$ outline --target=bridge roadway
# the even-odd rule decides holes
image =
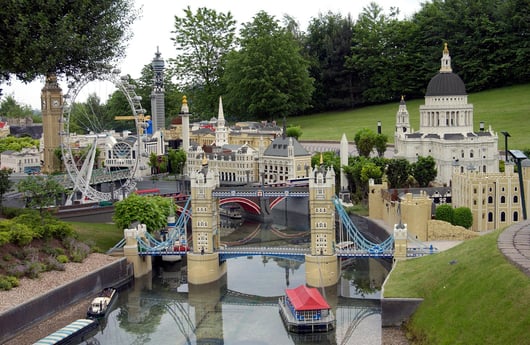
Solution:
[[[215,197],[219,197],[223,198],[230,197],[309,197],[309,191],[308,187],[296,187],[284,186],[280,187],[262,186],[257,187],[255,186],[239,186],[237,187],[218,187],[211,193]]]
[[[221,260],[244,256],[268,256],[279,257],[297,260],[304,261],[306,255],[311,254],[310,248],[300,247],[245,247],[235,246],[233,247],[224,247],[219,249],[218,252]],[[352,249],[341,249],[335,251],[338,258],[359,258],[366,257],[393,258],[393,251],[375,251]],[[156,250],[148,251],[150,250],[138,252],[140,256],[157,256],[178,255],[182,256],[187,254],[189,252],[172,250],[166,251]]]

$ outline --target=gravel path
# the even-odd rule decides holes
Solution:
[[[45,272],[37,279],[21,279],[18,287],[8,291],[0,291],[0,312],[7,310],[30,299],[43,294],[52,289],[77,279],[95,270],[119,259],[119,258],[97,253],[93,253],[81,263],[67,263],[64,271]],[[32,344],[36,341],[80,318],[86,317],[87,306],[92,298],[91,296],[68,307],[42,322],[33,326],[28,330],[2,345],[19,345]]]

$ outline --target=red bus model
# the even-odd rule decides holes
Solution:
[[[146,189],[136,190],[134,193],[138,195],[147,196],[151,196],[160,195],[160,189],[156,188],[152,188],[154,189]]]

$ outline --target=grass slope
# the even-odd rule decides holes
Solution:
[[[474,104],[474,130],[478,132],[480,121],[484,122],[486,130],[490,126],[499,136],[499,149],[504,149],[504,138],[500,131],[508,131],[511,136],[508,143],[508,149],[530,149],[530,137],[529,133],[530,127],[526,125],[530,115],[530,84],[525,84],[479,92],[468,95],[468,103]],[[354,134],[362,128],[370,128],[375,132],[377,128],[377,121],[382,120],[382,133],[387,135],[391,144],[394,140],[395,117],[399,106],[399,102],[388,103],[388,104],[372,106],[341,112],[330,112],[289,118],[289,125],[300,125],[303,133],[300,139],[304,141],[325,140],[339,141],[344,132],[349,141],[353,141]],[[415,130],[419,130],[419,106],[424,104],[424,99],[407,100],[407,106],[410,116],[411,127]]]
[[[79,236],[79,240],[95,246],[99,251],[104,253],[118,243],[123,237],[123,230],[118,229],[114,224],[93,223],[75,222],[67,222],[71,224]]]
[[[407,325],[409,335],[413,336],[416,344],[530,344],[529,332],[530,328],[530,279],[506,260],[497,248],[497,238],[501,231],[494,232],[468,241],[446,251],[426,257],[399,262],[395,268],[385,286],[385,297],[421,297],[425,299]]]

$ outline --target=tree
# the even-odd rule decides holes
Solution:
[[[239,114],[240,119],[246,118],[259,119],[272,119],[295,114],[303,111],[310,106],[311,95],[313,91],[313,79],[308,76],[308,63],[301,55],[299,45],[291,33],[284,28],[280,27],[278,21],[263,11],[259,11],[251,22],[243,24],[243,28],[240,33],[241,37],[241,49],[228,54],[225,72],[221,82],[226,89],[226,107],[231,113]]]
[[[386,152],[388,140],[388,136],[385,134],[376,134],[375,141],[374,145],[379,157],[383,157],[385,152]]]
[[[174,207],[172,199],[159,196],[140,196],[135,194],[131,194],[125,199],[120,201],[115,204],[115,210],[113,220],[118,228],[123,229],[131,227],[132,223],[137,222],[146,225],[148,231],[151,232],[159,230],[163,228],[167,225],[167,218],[170,213],[171,207]]]
[[[129,28],[138,15],[131,0],[46,1],[42,0],[5,1],[0,8],[0,21],[2,25],[2,33],[0,39],[0,80],[9,80],[12,73],[25,82],[30,82],[39,76],[57,75],[76,76],[106,70],[119,58],[124,56],[126,44],[132,33]]]
[[[419,156],[417,162],[412,164],[412,174],[418,183],[420,187],[426,187],[437,177],[436,163],[433,157],[429,156],[425,157]]]
[[[439,205],[436,209],[435,216],[436,220],[446,221],[447,222],[453,224],[453,218],[454,212],[452,206],[447,204],[442,204],[444,205]]]
[[[0,103],[0,116],[7,118],[28,118],[26,117],[33,118],[33,113],[31,107],[17,103],[13,96],[9,95],[3,99]]]
[[[56,205],[56,203],[64,194],[66,190],[57,180],[52,177],[36,176],[29,176],[24,179],[20,180],[17,185],[17,190],[25,196],[26,200],[26,206],[30,208],[34,208],[38,209],[42,219],[43,218],[44,209],[49,206]]]
[[[303,132],[300,126],[290,126],[286,128],[286,136],[288,137],[292,137],[298,140],[301,136]]]
[[[367,128],[363,128],[356,133],[354,137],[355,144],[360,156],[366,157],[370,157],[371,152],[372,152],[376,142],[376,133],[371,130]]]
[[[173,73],[181,83],[181,86],[185,87],[197,94],[196,98],[189,95],[195,101],[193,107],[195,113],[203,112],[209,115],[214,114],[219,94],[219,81],[224,71],[226,54],[234,49],[236,22],[233,18],[231,12],[226,13],[219,13],[214,10],[203,7],[197,9],[194,14],[189,6],[184,11],[184,17],[175,16],[175,31],[171,31],[174,35],[173,40],[178,53],[176,58],[170,59],[173,69]]]
[[[395,159],[390,159],[386,167],[386,176],[389,183],[389,188],[401,188],[406,187],[406,184],[411,173],[411,167],[409,162],[405,159],[401,158]]]
[[[171,171],[175,174],[175,178],[178,175],[182,174],[184,166],[186,162],[187,156],[186,158],[186,153],[183,149],[173,150],[175,149],[170,149],[168,153],[169,164],[171,168]]]
[[[10,174],[12,173],[12,169],[7,169],[3,168],[5,169],[0,169],[0,214],[2,211],[2,203],[4,194],[10,190],[13,184],[13,183],[9,178]]]
[[[459,207],[454,209],[453,218],[453,225],[461,226],[467,229],[468,229],[472,226],[473,222],[473,215],[469,207]]]

